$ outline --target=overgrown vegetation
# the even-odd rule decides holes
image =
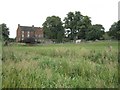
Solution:
[[[24,46],[18,45],[8,46],[3,48],[3,70],[2,87],[5,88],[16,88],[20,87],[25,88],[33,88],[31,87],[38,88],[49,87],[53,88],[54,87],[65,88],[69,87],[80,88],[117,88],[118,86],[118,48],[117,50],[118,45],[116,41],[105,41],[107,42],[103,41],[98,42],[89,43],[73,44],[53,44],[49,45],[31,46]]]

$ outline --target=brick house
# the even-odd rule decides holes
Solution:
[[[18,24],[18,26],[16,34],[17,35],[16,38],[16,42],[24,42],[22,41],[26,38],[30,38],[30,37],[34,38],[36,42],[40,42],[43,37],[43,29],[39,27],[34,27],[34,25],[30,26],[20,26],[20,24]]]

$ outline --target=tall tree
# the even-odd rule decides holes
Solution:
[[[55,40],[57,42],[62,42],[62,41],[64,37],[64,27],[63,29],[61,18],[60,18],[57,16],[50,16],[52,17],[47,17],[45,22],[43,23],[44,37],[50,39]]]
[[[118,22],[114,22],[111,26],[108,33],[109,35],[109,37],[110,35],[112,39],[116,39],[120,40],[120,19]]]
[[[86,38],[86,34],[90,29],[92,25],[91,22],[90,17],[86,16],[83,16],[82,19],[81,26],[80,24],[78,31],[79,29],[78,35],[78,39],[85,39]]]
[[[86,16],[83,16],[79,11],[75,11],[75,13],[71,12],[70,11],[67,15],[67,17],[65,17],[64,21],[64,25],[65,29],[67,29],[68,34],[69,32],[69,37],[71,40],[78,39],[76,38],[80,39],[78,38],[85,39],[85,34],[87,30],[88,30],[91,25],[91,22],[90,17]]]
[[[75,28],[75,24],[76,24],[74,20],[74,13],[73,12],[69,12],[67,15],[67,17],[65,17],[64,22],[64,26],[66,30],[67,28],[67,32],[70,32],[68,36],[72,41],[75,37],[75,31],[76,33]]]

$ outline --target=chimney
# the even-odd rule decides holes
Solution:
[[[31,26],[34,28],[34,25]]]
[[[18,27],[20,27],[20,24],[18,24]]]

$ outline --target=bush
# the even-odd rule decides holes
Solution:
[[[24,41],[26,44],[34,44],[35,43],[35,39],[32,37],[28,37],[30,38],[25,38]]]

